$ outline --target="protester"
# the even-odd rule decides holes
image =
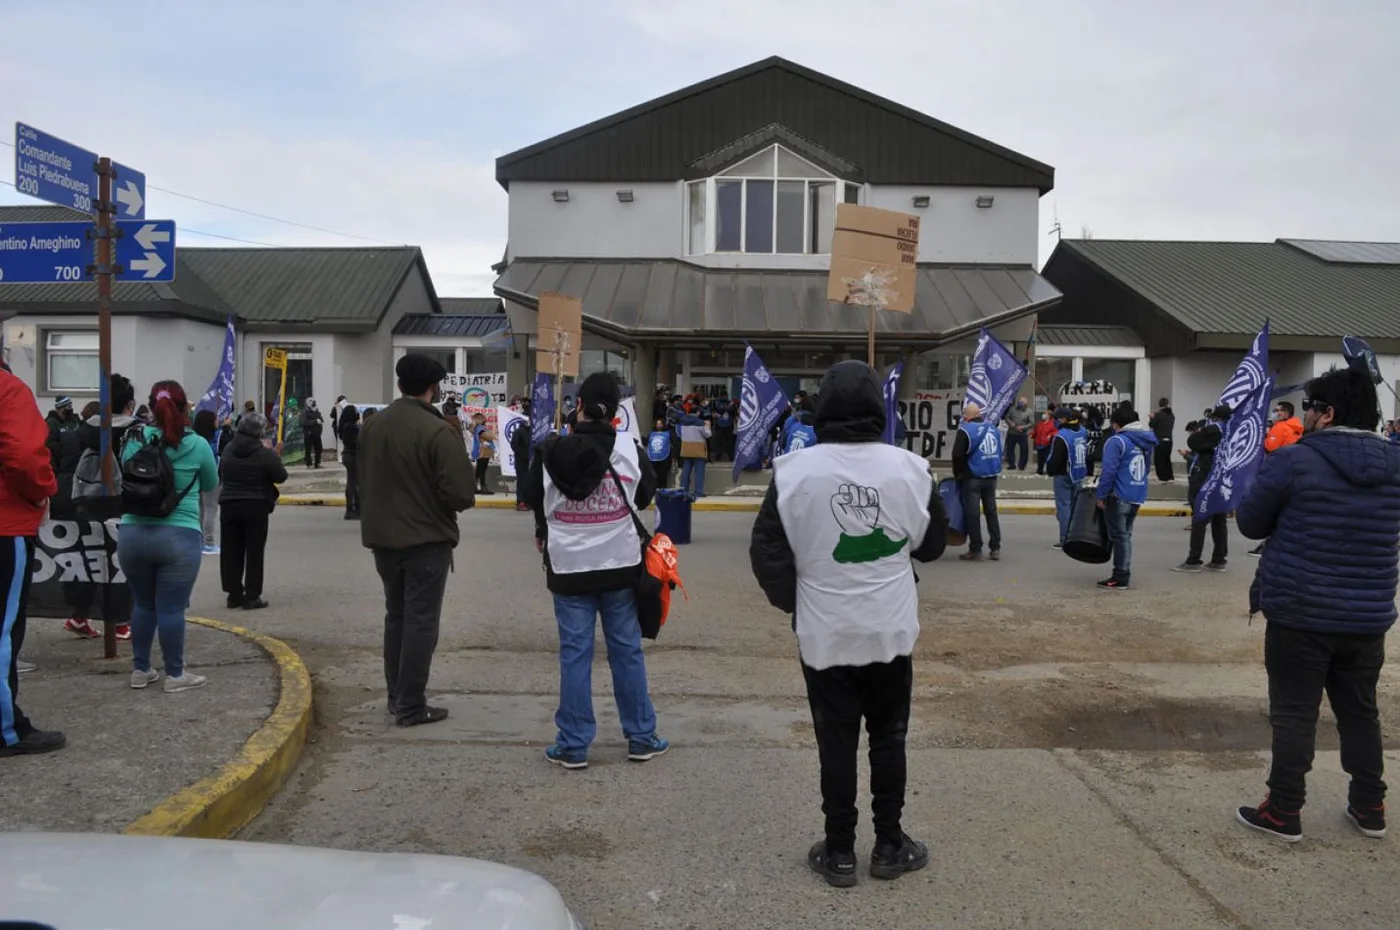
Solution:
[[[679,437],[679,455],[681,460],[680,489],[695,498],[705,497],[705,474],[708,451],[707,443],[712,434],[710,423],[694,413],[683,413],[676,424]]]
[[[1058,429],[1052,441],[1045,472],[1052,478],[1056,514],[1058,525],[1058,539],[1052,548],[1062,549],[1067,539],[1074,504],[1079,489],[1087,475],[1088,437],[1081,424],[1078,411],[1068,407],[1061,407],[1054,413]]]
[[[348,402],[346,395],[342,394],[337,396],[331,412],[330,422],[337,460],[343,461],[340,433],[340,425],[343,414]]]
[[[202,554],[207,556],[220,554],[220,548],[214,532],[218,526],[219,488],[202,492],[199,499],[203,539]],[[205,409],[196,412],[193,421],[193,431],[208,442],[216,461],[221,460],[215,411]]]
[[[64,429],[58,434],[56,448],[50,450],[58,488],[56,494],[50,501],[50,518],[57,520],[78,520],[79,516],[73,494],[74,479],[84,451],[84,434],[80,427],[89,417],[100,417],[100,402],[91,400],[85,406],[74,428]]]
[[[653,431],[649,434],[647,444],[647,457],[653,468],[657,489],[669,489],[670,480],[672,449],[672,434],[666,427],[663,419],[658,418],[655,422]]]
[[[1175,416],[1170,406],[1168,397],[1159,398],[1158,409],[1149,419],[1148,426],[1157,438],[1157,444],[1154,451],[1154,461],[1157,478],[1164,482],[1174,482],[1174,471],[1172,457],[1172,437],[1175,425]]]
[[[1029,433],[1034,421],[1034,416],[1025,397],[1019,397],[1012,408],[1007,411],[1003,419],[1007,426],[1005,455],[1007,468],[1022,471],[1027,467],[1029,452]]]
[[[400,358],[395,368],[402,396],[362,426],[358,444],[362,544],[372,551],[385,594],[384,664],[389,709],[401,728],[445,720],[448,710],[426,704],[426,688],[439,633],[441,610],[446,584],[460,536],[457,514],[474,506],[472,468],[459,432],[432,406],[447,371],[429,356],[411,353]]]
[[[1104,511],[1104,517],[1113,546],[1113,571],[1111,577],[1097,583],[1102,589],[1123,590],[1130,588],[1133,527],[1141,504],[1146,500],[1149,455],[1157,443],[1156,436],[1139,421],[1137,414],[1131,407],[1119,405],[1111,415],[1112,434],[1104,441],[1101,475],[1097,487],[1097,506]]]
[[[1173,572],[1198,573],[1206,569],[1222,573],[1227,567],[1229,528],[1227,515],[1222,511],[1203,519],[1196,511],[1200,492],[1213,467],[1217,449],[1222,437],[1223,425],[1233,413],[1228,405],[1221,405],[1213,410],[1209,420],[1192,432],[1188,429],[1188,447],[1192,455],[1188,471],[1188,498],[1192,511],[1191,533],[1187,560],[1173,568]],[[1210,529],[1212,538],[1212,558],[1208,565],[1202,562],[1202,557],[1207,525]]]
[[[152,644],[158,634],[166,676],[163,688],[168,694],[206,686],[207,677],[187,672],[184,661],[185,613],[200,567],[202,532],[199,507],[200,492],[215,490],[219,482],[218,467],[209,443],[190,429],[186,391],[176,381],[161,381],[152,386],[149,401],[155,425],[141,427],[137,441],[126,442],[121,452],[125,463],[149,446],[165,456],[173,470],[173,493],[178,495],[174,508],[165,516],[145,516],[130,512],[123,514],[118,541],[118,556],[135,601],[131,616],[133,661],[130,686],[139,690],[160,679],[160,671],[151,667]]]
[[[814,425],[815,419],[815,401],[804,392],[799,392],[802,399],[799,406],[794,407],[787,418],[783,423],[779,445],[778,456],[801,450],[817,444],[818,438]]]
[[[1041,420],[1037,422],[1032,432],[1032,440],[1035,450],[1037,468],[1036,475],[1045,475],[1053,438],[1057,434],[1058,426],[1053,411],[1047,409],[1043,414]]]
[[[654,497],[655,479],[649,462],[635,442],[617,435],[612,424],[621,396],[613,374],[601,371],[587,377],[578,389],[578,426],[573,435],[547,438],[531,466],[524,495],[535,514],[537,546],[543,554],[548,589],[553,596],[560,646],[560,700],[556,714],[557,740],[544,751],[547,761],[568,769],[587,768],[589,749],[597,733],[590,682],[596,626],[600,615],[617,708],[631,761],[646,762],[668,751],[669,743],[658,735],[655,711],[648,690],[635,591],[643,567],[638,523],[632,508],[645,509]]]
[[[361,426],[359,412],[354,405],[345,405],[338,421],[341,446],[341,457],[346,473],[346,482],[345,491],[346,501],[345,520],[360,520],[359,489],[358,445]]]
[[[981,407],[974,402],[964,405],[952,452],[954,477],[958,482],[969,549],[958,557],[963,561],[979,561],[983,559],[983,539],[980,514],[985,513],[988,535],[989,555],[992,560],[999,560],[1002,539],[996,500],[998,477],[1002,468],[1001,436],[996,426],[983,422]]]
[[[253,413],[257,412],[256,403],[252,400],[245,400],[242,410],[238,418],[235,418],[234,423],[236,427],[241,417]]]
[[[722,388],[713,403],[714,416],[713,420],[714,436],[712,461],[734,461],[736,441],[735,426],[737,414],[734,404],[729,397],[727,388]]]
[[[37,730],[18,705],[19,657],[25,640],[27,604],[36,536],[45,517],[48,501],[58,491],[49,446],[49,426],[41,416],[33,393],[0,362],[0,410],[6,411],[0,419],[0,660],[0,757],[39,754],[60,750],[67,744],[63,733]]]
[[[472,414],[470,432],[472,445],[471,458],[475,463],[476,494],[489,495],[493,493],[489,488],[487,482],[488,469],[495,451],[495,433],[487,427],[485,415],[479,412]]]
[[[773,478],[751,533],[750,566],[771,604],[792,615],[819,753],[826,836],[808,851],[808,865],[834,887],[856,884],[857,757],[862,717],[868,734],[873,818],[876,837],[870,865],[871,876],[889,880],[924,867],[930,859],[926,845],[909,837],[900,824],[906,789],[906,743],[912,691],[912,653],[920,631],[918,601],[911,559],[930,562],[945,551],[947,519],[926,462],[915,454],[882,442],[886,418],[881,381],[874,370],[860,361],[834,364],[822,378],[815,422],[819,443],[802,454],[778,457]]]
[[[532,434],[530,419],[532,411],[532,401],[527,398],[521,398],[518,411],[526,418],[509,438],[510,446],[515,465],[516,475],[515,483],[516,505],[517,511],[526,512],[530,509],[523,496],[524,481],[529,469]]]
[[[229,609],[257,610],[269,606],[263,597],[265,551],[269,528],[269,518],[278,498],[277,485],[287,481],[288,473],[281,459],[281,445],[269,450],[262,442],[268,425],[265,419],[252,413],[240,422],[237,435],[220,460],[222,520],[221,578]]]
[[[1341,765],[1350,777],[1346,817],[1365,837],[1382,838],[1386,833],[1383,743],[1377,707],[1377,682],[1385,657],[1385,635],[1396,620],[1397,546],[1400,542],[1400,450],[1375,433],[1379,418],[1376,388],[1367,372],[1334,369],[1310,381],[1304,390],[1304,438],[1266,457],[1236,512],[1238,528],[1248,538],[1270,540],[1250,591],[1250,613],[1261,611],[1266,619],[1264,652],[1272,732],[1272,762],[1265,800],[1256,807],[1239,807],[1236,817],[1246,825],[1293,843],[1302,838],[1300,813],[1306,799],[1305,776],[1312,766],[1319,709],[1324,690],[1332,707],[1341,744]]]
[[[1280,400],[1273,408],[1273,422],[1266,434],[1264,444],[1266,455],[1274,453],[1279,449],[1296,442],[1302,437],[1304,430],[1302,422],[1296,417],[1292,403]],[[1259,544],[1248,552],[1249,556],[1258,557],[1264,552],[1266,541]]]
[[[76,430],[80,423],[74,412],[73,400],[66,396],[61,396],[56,399],[54,407],[44,419],[48,430],[47,447],[50,453],[52,468],[57,472],[60,438],[64,433]]]
[[[307,398],[305,407],[300,415],[299,420],[303,435],[306,468],[319,469],[321,465],[323,449],[322,441],[324,422],[323,414],[317,409],[317,403],[314,398]]]

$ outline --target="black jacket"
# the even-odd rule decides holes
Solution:
[[[299,419],[304,434],[310,436],[318,436],[322,435],[324,418],[319,410],[308,407],[302,411]]]
[[[224,451],[220,463],[221,490],[219,499],[221,504],[239,501],[265,501],[272,510],[278,496],[278,489],[274,486],[287,481],[288,473],[276,452],[263,446],[261,440],[245,434],[238,434]]]
[[[1158,409],[1148,420],[1148,427],[1154,432],[1160,443],[1170,443],[1175,424],[1175,416],[1170,406]]]
[[[1211,421],[1189,435],[1187,441],[1188,448],[1196,455],[1188,475],[1188,499],[1193,502],[1204,482],[1212,470],[1217,448],[1222,437],[1222,429],[1219,423]]]
[[[1046,476],[1068,476],[1069,448],[1066,441],[1057,433],[1052,439],[1045,469]]]
[[[849,362],[836,364],[824,375],[820,387],[815,426],[819,444],[846,443],[879,443],[883,441],[885,414],[882,387],[867,365]],[[778,490],[775,482],[770,485],[752,529],[750,547],[751,569],[772,606],[791,614],[795,613],[797,581],[795,558],[778,510]],[[918,561],[930,562],[942,555],[946,547],[947,519],[937,487],[934,483],[928,506],[930,523],[923,539],[909,555]]]
[[[552,437],[543,443],[529,468],[522,490],[522,500],[535,512],[536,538],[546,542],[544,557],[548,589],[555,594],[593,594],[630,588],[635,585],[641,566],[557,575],[552,570],[548,553],[547,526],[544,497],[544,472],[546,468],[554,483],[569,500],[584,500],[595,491],[604,480],[611,481],[610,462],[616,434],[611,425],[583,420],[569,436]],[[638,445],[637,450],[640,478],[634,494],[635,507],[640,511],[650,505],[656,490],[655,474],[648,458]]]
[[[353,422],[342,422],[339,427],[339,438],[343,448],[343,453],[347,455],[358,455],[358,442],[362,421],[357,420]]]

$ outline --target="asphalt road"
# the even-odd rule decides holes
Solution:
[[[281,508],[273,519],[266,611],[232,618],[293,643],[317,680],[317,728],[300,772],[244,838],[361,849],[471,855],[525,867],[553,881],[591,928],[862,927],[898,922],[927,927],[1213,928],[1389,925],[1400,901],[1393,842],[1363,841],[1341,820],[1346,788],[1326,714],[1302,843],[1292,849],[1234,824],[1233,807],[1262,798],[1268,743],[1260,622],[1248,623],[1245,595],[1254,564],[1237,536],[1228,574],[1191,576],[1168,571],[1185,556],[1184,520],[1157,518],[1138,521],[1133,591],[1114,593],[1093,586],[1106,572],[1051,551],[1051,518],[1007,517],[1003,561],[969,565],[951,557],[920,569],[922,636],[917,650],[906,829],[934,849],[930,868],[887,885],[865,877],[856,890],[832,890],[806,870],[803,855],[821,828],[816,756],[789,619],[768,607],[748,569],[749,514],[696,514],[694,544],[681,550],[689,596],[647,654],[652,688],[669,754],[646,765],[626,764],[600,643],[594,679],[601,733],[585,772],[564,772],[544,762],[557,692],[556,631],[527,515],[504,511],[468,512],[449,589],[431,691],[453,716],[442,724],[399,732],[383,712],[380,585],[354,526],[327,508]],[[193,611],[228,618],[214,571],[203,573]],[[1394,720],[1400,706],[1388,675],[1382,681],[1382,713]],[[863,817],[859,846],[873,840]]]

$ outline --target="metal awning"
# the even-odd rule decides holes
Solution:
[[[828,301],[826,270],[765,270],[708,268],[678,260],[518,260],[511,263],[494,285],[497,296],[535,310],[540,293],[559,292],[582,298],[585,330],[628,341],[664,339],[669,342],[731,340],[864,341],[869,320],[865,308]],[[919,268],[915,307],[910,314],[878,311],[875,332],[882,345],[935,346],[959,339],[980,329],[1014,321],[1058,304],[1062,293],[1033,270],[1024,266],[929,266]]]

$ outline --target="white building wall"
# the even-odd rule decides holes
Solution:
[[[509,257],[555,258],[560,257],[599,258],[674,258],[683,255],[685,225],[684,186],[681,182],[651,183],[562,183],[513,181],[509,187],[508,240]],[[555,188],[568,188],[570,201],[557,204],[551,196]],[[632,189],[635,201],[621,204],[617,198],[618,189]]]
[[[1151,382],[1158,397],[1167,395],[1179,423],[1183,426],[1191,420],[1200,419],[1205,409],[1214,407],[1221,392],[1233,374],[1243,353],[1242,352],[1196,352],[1189,355],[1151,359]],[[1153,407],[1157,398],[1153,396],[1150,400]],[[1139,398],[1139,406],[1147,402]]]
[[[1400,406],[1397,402],[1395,391],[1400,391],[1400,355],[1377,355],[1377,361],[1382,375],[1383,383],[1377,386],[1378,398],[1383,421],[1400,417]],[[1346,359],[1339,353],[1314,353],[1311,377],[1323,374],[1334,367],[1339,368],[1346,368]]]
[[[872,185],[866,189],[866,202],[872,206],[914,214],[921,218],[918,257],[919,262],[948,263],[996,263],[1033,265],[1037,263],[1040,231],[1039,210],[1039,190],[1031,188],[918,187],[914,186]],[[911,199],[917,195],[930,197],[928,208],[913,208]],[[979,196],[992,196],[993,206],[979,209],[975,202]]]

